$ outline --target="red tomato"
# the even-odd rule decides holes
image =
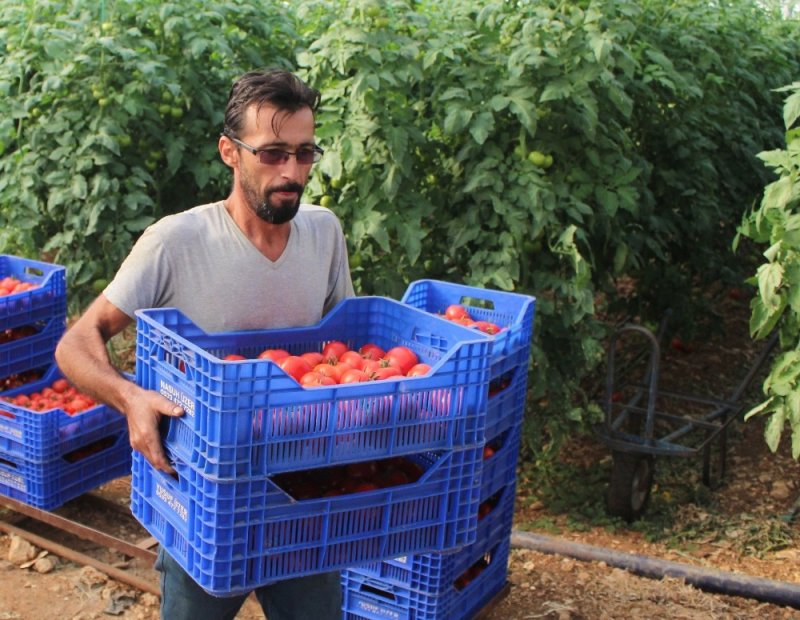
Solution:
[[[383,380],[388,379],[392,377],[401,377],[402,374],[399,368],[400,367],[388,365],[390,366],[380,366],[373,371],[370,375],[372,379],[377,380]]]
[[[471,318],[468,312],[464,306],[459,304],[451,304],[446,308],[444,316],[449,320],[457,320],[467,318]]]
[[[492,335],[499,333],[503,329],[494,323],[487,321],[474,321],[473,327],[477,328],[480,331]]]
[[[361,369],[369,375],[372,376],[376,370],[382,367],[380,361],[373,359],[364,359]]]
[[[258,355],[258,359],[269,359],[277,363],[282,359],[290,355],[288,351],[278,348],[273,349],[267,349],[263,351]]]
[[[353,350],[348,350],[341,354],[337,360],[341,363],[346,363],[352,366],[353,368],[362,369],[365,361],[364,357],[359,353]]]
[[[58,379],[52,383],[51,388],[57,393],[61,394],[67,391],[68,388],[70,387],[68,381],[62,378]]]
[[[364,482],[359,483],[355,487],[354,492],[358,493],[363,492],[371,491],[379,489],[379,487],[376,483],[370,482]]]
[[[278,364],[281,368],[285,372],[294,379],[299,382],[303,375],[312,370],[310,364],[302,358],[298,356],[289,355],[280,360]]]
[[[430,364],[424,363],[417,363],[408,370],[406,376],[410,377],[425,376],[430,372],[431,368]]]
[[[366,343],[359,348],[359,352],[365,359],[372,360],[378,360],[384,357],[386,351],[374,343]]]
[[[409,348],[401,345],[402,346],[396,346],[390,349],[383,358],[387,363],[389,365],[393,365],[398,367],[404,376],[415,364],[419,363],[419,360],[416,354]]]
[[[247,359],[245,356],[238,354],[229,354],[222,358],[226,361],[239,361]]]
[[[483,459],[486,460],[490,459],[494,455],[496,451],[493,447],[489,445],[485,445],[483,451]]]
[[[370,379],[369,375],[362,370],[353,368],[348,369],[341,376],[339,383],[344,384],[352,383],[369,381]]]
[[[398,470],[394,470],[387,473],[383,478],[383,486],[396,486],[410,483],[408,477],[403,471]]]
[[[301,377],[299,382],[302,386],[307,387],[330,385],[334,385],[337,383],[334,379],[319,372],[313,370],[306,373]]]
[[[301,353],[300,357],[304,359],[313,367],[323,362],[323,356],[320,352],[312,351]]]
[[[343,342],[334,340],[327,343],[322,349],[323,360],[327,362],[334,361],[338,361],[339,357],[350,348]]]
[[[312,369],[334,379],[338,383],[339,383],[344,372],[352,369],[351,365],[344,363],[332,364],[323,362]]]

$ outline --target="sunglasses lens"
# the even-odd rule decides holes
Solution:
[[[277,149],[268,149],[259,151],[261,164],[271,165],[275,165],[286,162],[288,160],[289,154],[283,150]]]
[[[309,164],[314,163],[316,159],[316,155],[315,151],[311,150],[301,150],[296,153],[296,157],[298,164],[305,165]]]

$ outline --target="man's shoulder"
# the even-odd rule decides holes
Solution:
[[[324,224],[339,226],[339,220],[336,214],[328,208],[317,205],[303,203],[300,207],[298,214],[302,219],[308,222],[312,225],[326,225]]]
[[[192,231],[199,230],[206,226],[214,225],[220,217],[220,210],[224,208],[220,202],[197,206],[181,212],[165,216],[160,219],[151,226],[152,230],[163,235],[169,235],[177,233],[186,234]]]

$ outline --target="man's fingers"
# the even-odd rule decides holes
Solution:
[[[160,399],[158,410],[160,414],[174,417],[178,417],[184,415],[184,409],[180,406],[175,403],[164,397],[159,395]]]

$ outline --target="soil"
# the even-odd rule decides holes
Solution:
[[[791,458],[788,436],[783,439],[776,454],[771,453],[763,440],[763,420],[756,418],[733,427],[728,447],[728,472],[721,484],[707,489],[700,480],[701,462],[695,459],[659,459],[650,507],[641,520],[630,524],[602,515],[602,498],[606,489],[610,458],[607,449],[592,437],[577,437],[564,448],[561,460],[572,476],[562,496],[574,499],[571,505],[552,492],[543,493],[525,466],[520,469],[514,528],[542,535],[694,566],[800,585],[800,525],[792,518],[795,501],[800,491],[800,464]],[[794,608],[757,600],[702,591],[676,578],[655,579],[637,576],[605,562],[591,562],[514,547],[509,558],[507,592],[483,610],[485,620],[661,618],[682,619],[800,619],[800,599]],[[35,620],[52,617],[79,620],[113,617],[144,620],[158,618],[158,598],[108,578],[96,570],[48,553],[56,566],[42,574],[33,567],[7,561],[12,536],[0,534],[0,620]],[[720,326],[695,341],[691,353],[665,349],[661,383],[729,393],[753,359],[758,346],[748,340],[746,302],[725,304]],[[121,478],[57,509],[56,513],[135,543],[149,535],[127,512],[130,478]],[[102,548],[0,507],[0,519],[42,533],[157,585],[157,575],[147,563]],[[249,598],[237,619],[250,620],[263,617],[255,601]],[[755,389],[744,396],[758,403],[758,380]],[[108,500],[117,507],[95,501],[95,495]]]

